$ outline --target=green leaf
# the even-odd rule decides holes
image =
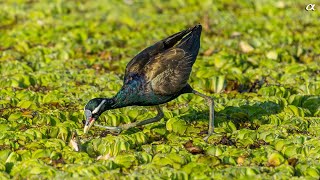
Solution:
[[[39,150],[35,150],[32,154],[32,157],[35,158],[37,158],[50,157],[51,151],[48,149],[37,149]]]
[[[320,97],[318,96],[313,96],[306,98],[302,103],[302,107],[307,109],[310,110],[311,113],[314,114],[318,111],[320,110]]]
[[[276,60],[278,57],[278,55],[276,51],[269,51],[268,53],[267,51],[266,57],[269,59]]]
[[[13,163],[21,160],[21,159],[20,155],[15,152],[11,152],[9,156],[8,157],[5,162],[8,163],[13,162]]]
[[[114,162],[122,167],[127,168],[131,167],[131,166],[139,164],[138,163],[138,162],[137,158],[133,155],[128,154],[126,155],[120,155],[116,156]]]
[[[1,150],[0,153],[0,158],[1,162],[5,162],[8,158],[11,153],[11,151],[7,149],[5,150]]]
[[[185,121],[178,119],[173,118],[169,120],[168,119],[167,125],[167,129],[168,131],[172,131],[176,133],[181,135],[185,133],[187,129],[187,126]]]
[[[283,156],[279,153],[275,152],[276,153],[272,153],[268,158],[268,161],[269,165],[274,166],[279,166],[280,164],[284,163],[284,159],[285,160]]]
[[[21,116],[22,118],[21,113],[13,113],[15,114],[11,114],[8,119],[10,121],[15,121],[21,118]]]
[[[284,109],[284,113],[285,112],[301,117],[304,117],[305,114],[303,110],[300,108],[293,105],[289,105]]]

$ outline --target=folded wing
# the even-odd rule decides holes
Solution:
[[[148,61],[149,61],[156,55],[163,52],[168,49],[172,47],[179,41],[187,34],[193,29],[190,28],[174,34],[164,39],[145,49],[138,54],[128,63],[126,67],[125,76],[131,73],[139,73],[143,68]]]
[[[129,62],[126,69],[125,82],[131,75],[136,74],[144,76],[147,83],[151,83],[151,86],[155,94],[164,95],[171,95],[176,93],[186,86],[191,72],[192,67],[197,57],[200,46],[201,24],[196,26],[188,29],[175,34],[163,40],[158,42],[152,46],[144,50]]]

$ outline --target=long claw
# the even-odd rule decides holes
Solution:
[[[134,127],[143,125],[151,123],[156,122],[163,118],[164,115],[162,110],[159,105],[155,107],[156,108],[158,112],[157,116],[143,121],[130,123],[128,124],[123,124],[119,126],[111,127],[113,126],[105,126],[97,124],[94,124],[94,126],[95,126],[106,129],[110,131],[115,132],[118,134],[119,134],[124,130],[126,130]]]
[[[209,135],[206,136],[202,139],[206,142],[208,142],[208,138],[211,136]]]
[[[109,130],[113,132],[117,132],[115,133],[120,134],[122,132],[122,128],[117,126],[114,127],[110,126],[105,126],[97,124],[94,124],[94,126],[95,126]]]
[[[209,137],[214,134],[216,133],[212,132],[212,133],[207,135],[202,139],[206,142],[208,142]]]

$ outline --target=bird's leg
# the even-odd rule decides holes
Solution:
[[[209,120],[209,125],[208,134],[204,139],[206,142],[207,140],[210,136],[210,135],[214,133],[214,99],[201,93],[197,91],[193,90],[193,93],[196,95],[198,95],[203,98],[207,100],[208,102],[209,107],[210,111]]]
[[[98,124],[94,126],[96,126],[107,129],[111,131],[115,131],[115,132],[119,133],[123,130],[126,130],[130,128],[147,124],[151,123],[156,122],[162,119],[164,116],[163,112],[159,105],[157,105],[156,108],[158,112],[157,116],[143,121],[135,122],[127,124],[125,124],[115,127],[106,126],[98,125]]]

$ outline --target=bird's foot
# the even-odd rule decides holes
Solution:
[[[216,133],[213,132],[211,133],[207,133],[209,134],[202,139],[206,142],[208,142],[209,137],[214,134]]]
[[[114,133],[119,134],[121,133],[123,129],[121,127],[117,126],[105,126],[97,124],[94,124],[94,126],[95,126],[106,129]]]
[[[210,136],[211,135],[208,135],[206,136],[202,139],[206,142],[208,142],[208,140]]]

